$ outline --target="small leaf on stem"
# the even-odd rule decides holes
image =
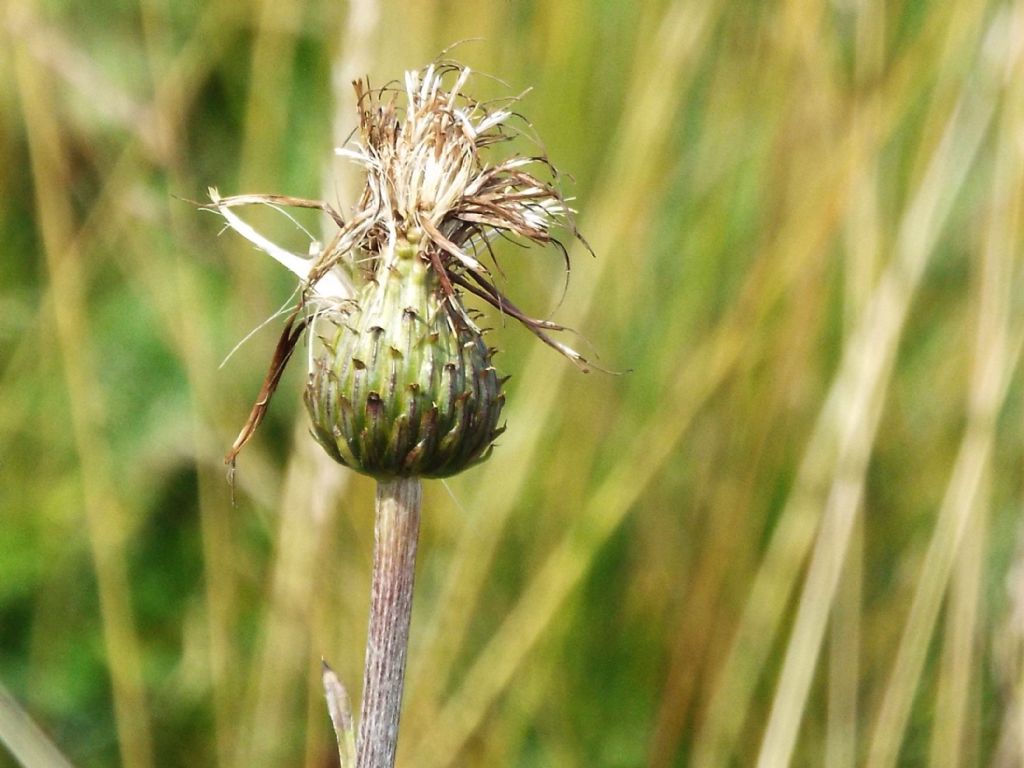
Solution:
[[[356,768],[356,756],[355,739],[351,703],[346,689],[340,679],[326,661],[322,659],[322,680],[329,711],[339,750],[340,768]]]

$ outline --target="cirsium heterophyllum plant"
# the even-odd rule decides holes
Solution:
[[[326,202],[277,196],[248,195],[223,198],[211,189],[212,206],[228,225],[292,270],[299,277],[298,300],[282,332],[259,398],[226,460],[232,464],[263,418],[286,363],[305,334],[311,337],[305,398],[315,439],[337,462],[378,479],[373,591],[357,755],[358,768],[393,766],[408,633],[420,502],[419,477],[448,477],[488,457],[498,434],[505,395],[475,310],[464,303],[470,295],[517,322],[586,371],[589,364],[579,353],[555,337],[565,327],[529,316],[499,290],[489,265],[498,264],[491,245],[501,236],[559,249],[568,265],[568,254],[554,234],[558,229],[577,237],[570,208],[558,188],[558,174],[544,157],[513,155],[496,158],[496,148],[513,138],[511,102],[492,107],[465,95],[470,69],[445,63],[406,73],[404,88],[371,89],[367,82],[355,82],[359,129],[354,140],[336,152],[360,166],[364,181],[356,206],[344,216]],[[252,204],[316,208],[328,215],[337,229],[330,241],[307,259],[267,240],[237,216],[233,209]]]

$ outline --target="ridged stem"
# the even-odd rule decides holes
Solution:
[[[397,478],[379,481],[377,488],[374,556],[370,613],[357,750],[357,768],[394,768],[410,625],[421,500],[421,484],[419,478]]]

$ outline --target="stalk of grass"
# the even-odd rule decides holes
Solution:
[[[1013,560],[1006,578],[1005,595],[1007,602],[1004,617],[994,633],[993,644],[996,649],[996,672],[1004,691],[1002,699],[1003,708],[998,737],[992,749],[990,764],[996,768],[1012,768],[1021,764],[1024,754],[1024,633],[1021,618],[1024,614],[1024,587],[1024,528],[1018,523],[1015,527],[1017,539]]]
[[[244,732],[252,734],[238,749],[237,764],[266,766],[286,764],[289,756],[289,724],[297,720],[293,691],[306,674],[312,641],[309,619],[316,591],[310,589],[310,584],[316,583],[321,554],[319,545],[332,523],[338,504],[348,486],[349,474],[342,472],[307,438],[307,428],[303,423],[294,430],[295,449],[290,458],[281,500],[269,596],[261,627],[259,644],[247,674],[250,685],[249,705],[244,712]],[[318,711],[323,711],[317,696]]]
[[[162,58],[150,38],[160,36],[149,4],[143,4],[147,47],[152,47],[154,94],[113,165],[105,170],[100,193],[71,239],[78,244],[78,252],[89,252],[103,243],[112,242],[135,286],[155,299],[170,343],[186,366],[198,408],[217,413],[209,372],[216,368],[211,355],[200,342],[209,336],[196,328],[205,316],[196,291],[196,276],[185,256],[176,264],[161,260],[148,237],[161,237],[165,232],[145,232],[153,222],[134,218],[135,209],[123,203],[130,195],[126,189],[149,171],[147,164],[182,160],[166,140],[183,136],[179,122],[209,71],[214,68],[233,35],[225,33],[225,10],[231,4],[214,3],[206,7],[187,41],[165,68],[154,63]],[[236,568],[230,564],[233,536],[223,501],[223,471],[213,462],[207,417],[197,414],[194,421],[196,450],[190,456],[199,456],[199,490],[206,575],[211,656],[208,672],[212,682],[216,724],[214,737],[220,766],[230,765],[230,734],[238,689],[224,672],[234,652],[232,613],[236,607],[230,583]],[[67,257],[78,266],[78,281],[88,282],[99,260]],[[179,165],[167,166],[178,190],[192,189],[196,185],[183,182]],[[89,101],[102,111],[113,96],[89,93]],[[129,748],[146,734],[132,725],[134,736],[122,740],[122,748]],[[175,213],[181,203],[170,201],[170,214],[178,232],[185,231]],[[177,293],[167,290],[168,275],[179,277]],[[104,614],[105,630],[116,633],[119,627]],[[143,707],[128,705],[135,718],[143,716]],[[124,665],[131,656],[123,653],[113,666]],[[79,88],[79,80],[72,78],[68,84]],[[58,70],[62,77],[73,73]]]
[[[216,383],[217,360],[202,323],[207,319],[200,279],[193,261],[184,256],[173,261],[154,259],[146,240],[157,235],[142,231],[138,225],[125,227],[124,238],[136,245],[126,249],[129,273],[137,284],[148,286],[148,295],[154,296],[172,348],[176,349],[189,383],[193,454],[190,458],[195,462],[205,601],[205,624],[209,639],[206,675],[210,686],[213,709],[212,738],[216,763],[223,768],[233,765],[236,751],[258,740],[240,740],[243,704],[254,697],[242,695],[241,670],[243,656],[235,643],[239,615],[237,554],[238,530],[224,486],[222,463],[204,460],[207,426],[226,410],[221,404],[225,396]],[[197,187],[183,146],[187,140],[178,112],[172,109],[154,109],[150,117],[171,189],[184,191]],[[171,57],[160,11],[152,2],[141,2],[143,40],[154,94],[174,93],[168,86],[190,59]],[[165,217],[179,243],[195,239],[195,218],[179,200],[167,199]],[[168,275],[173,275],[176,291],[167,293]],[[253,734],[265,733],[265,729],[252,729]]]
[[[1020,355],[1007,340],[1015,337],[1010,328],[1014,274],[1019,271],[1019,258],[1015,258],[1020,238],[1020,212],[1024,190],[1024,155],[1016,139],[1024,121],[1024,100],[1015,88],[1005,90],[997,138],[991,198],[984,234],[982,262],[979,269],[977,298],[978,324],[976,331],[974,368],[967,421],[991,432],[988,439],[995,441],[995,421],[999,406],[992,404],[984,369],[986,358],[999,365],[998,358]],[[966,764],[977,764],[977,733],[970,734],[971,724],[977,721],[977,712],[971,712],[969,701],[982,650],[979,637],[985,603],[982,597],[993,480],[991,458],[980,481],[972,523],[968,526],[957,557],[947,616],[943,653],[930,750],[930,765],[945,768]],[[1019,8],[1011,17],[1011,27],[1019,29],[1023,19]],[[1006,360],[1005,378],[1010,379],[1016,359]],[[999,749],[993,752],[992,764],[1001,766]],[[1022,67],[1019,59],[1013,71],[1018,78]],[[1007,707],[1007,720],[1012,720],[1013,705]],[[967,741],[969,735],[976,737],[973,750]]]
[[[241,655],[237,651],[234,641],[238,620],[235,546],[237,530],[224,488],[222,466],[199,460],[196,464],[199,523],[202,552],[205,624],[209,642],[206,674],[212,695],[214,720],[213,737],[217,762],[222,768],[230,767],[233,752],[238,742],[240,674]],[[219,393],[210,373],[216,370],[214,351],[202,340],[209,337],[201,329],[202,305],[197,277],[187,266],[178,263],[173,270],[176,288],[169,326],[175,329],[180,357],[190,384],[192,438],[196,456],[202,456],[200,448],[204,427],[218,410]],[[167,282],[167,271],[159,269],[159,265],[143,264],[136,273],[150,270],[150,285],[156,287]],[[171,216],[174,222],[181,214],[175,211]]]
[[[255,0],[256,20],[256,36],[253,44],[249,85],[244,118],[244,133],[239,165],[241,173],[239,184],[244,189],[275,188],[280,176],[285,154],[279,151],[286,136],[288,113],[287,102],[295,64],[295,52],[301,20],[306,8],[305,2],[278,3],[271,0]]]
[[[875,156],[866,151],[880,118],[880,103],[862,96],[883,73],[885,61],[885,15],[883,5],[877,0],[869,0],[856,6],[854,79],[857,90],[853,103],[854,141],[861,142],[867,168],[853,190],[850,210],[845,229],[844,288],[844,335],[850,338],[869,303],[881,261],[880,246],[882,239],[878,193],[879,165]],[[825,757],[825,768],[853,768],[857,759],[861,659],[860,650],[865,549],[862,510],[858,510],[831,620],[828,679],[828,705]]]
[[[918,581],[917,587],[872,736],[867,765],[879,768],[896,764],[937,616],[961,545],[970,527],[985,526],[977,517],[983,514],[984,489],[993,451],[996,420],[1020,354],[1020,339],[1010,338],[1009,313],[1014,254],[1019,236],[1019,208],[1024,170],[1024,161],[1017,139],[1021,124],[1021,102],[1015,88],[1004,90],[1007,100],[1000,123],[999,162],[995,165],[993,205],[988,217],[975,357],[967,414],[967,423]],[[1002,77],[1004,72],[1019,72],[1022,64],[1019,52],[1006,43],[1010,29],[1019,29],[1020,15],[1004,11],[995,17],[988,37],[987,62],[992,77]],[[952,714],[950,721],[936,721],[936,730],[942,723],[946,734],[935,734],[935,753],[948,752],[942,759],[954,761],[961,751],[962,714]],[[941,712],[963,711],[966,684],[963,670],[953,672],[960,681],[939,687],[951,701]],[[962,654],[971,652],[960,648],[958,667],[967,663]],[[958,641],[959,645],[971,643],[969,634]]]
[[[231,533],[231,515],[208,504],[202,507],[202,524],[211,629],[215,642],[210,654],[214,667],[219,759],[222,765],[277,765],[287,753],[286,722],[292,719],[287,683],[306,656],[302,625],[298,620],[308,606],[309,592],[302,587],[310,578],[312,540],[321,521],[311,500],[315,470],[308,451],[292,455],[286,472],[285,491],[279,503],[282,513],[273,566],[270,604],[261,624],[260,645],[250,661],[231,648],[236,601],[233,596],[230,561],[237,537]],[[292,79],[299,22],[306,8],[304,2],[280,3],[258,0],[245,6],[254,24],[239,164],[239,185],[249,189],[274,188],[280,176],[288,114],[289,85]],[[266,297],[265,265],[240,246],[230,263],[235,289],[230,295],[239,316]],[[324,486],[326,504],[335,498]],[[243,680],[241,671],[246,660],[250,667]]]
[[[991,480],[989,466],[983,479],[973,515],[974,519],[964,532],[951,579],[935,706],[935,715],[929,750],[929,767],[934,768],[956,768],[961,765],[978,765],[976,732],[972,725],[980,720],[971,710],[971,694],[978,669],[979,613],[982,602],[981,592],[990,500]]]
[[[151,172],[150,163],[166,163],[177,190],[192,189],[195,185],[182,182],[180,166],[171,163],[182,159],[168,139],[182,138],[181,120],[207,74],[220,62],[219,56],[233,36],[224,32],[227,4],[214,2],[205,8],[186,42],[165,66],[155,38],[161,37],[151,4],[142,4],[146,45],[152,62],[153,94],[112,165],[104,170],[99,194],[71,239],[78,245],[75,253],[87,253],[109,242],[137,289],[156,299],[154,304],[169,341],[187,369],[196,408],[210,414],[218,411],[209,372],[216,368],[210,353],[201,343],[209,335],[197,329],[204,317],[192,263],[183,256],[176,264],[160,259],[151,239],[163,237],[164,231],[149,231],[152,221],[136,219],[137,210],[124,202],[135,194],[128,191],[138,178]],[[231,583],[235,568],[230,564],[233,536],[223,501],[223,472],[214,462],[208,420],[196,411],[194,420],[195,449],[188,457],[200,457],[197,467],[200,515],[202,523],[210,657],[206,672],[212,681],[215,716],[214,740],[217,745],[218,765],[228,766],[237,687],[226,673],[234,652],[232,613],[236,608]],[[101,260],[64,256],[77,264],[77,282],[88,283]],[[104,112],[115,94],[88,92],[88,102]],[[122,749],[130,749],[146,736],[144,728],[128,725],[132,735],[122,740]],[[131,654],[121,653],[111,663],[115,675],[124,676],[117,668],[130,663]],[[88,86],[63,68],[57,72],[75,89]],[[118,711],[129,711],[134,719],[144,716],[144,708],[132,702]],[[175,214],[181,203],[170,201],[169,210],[177,232],[185,231]],[[110,635],[124,632],[104,613],[105,631]],[[168,291],[168,276],[176,276],[178,291]],[[87,475],[95,480],[92,461],[82,463]],[[114,692],[117,697],[123,686],[118,683]]]
[[[1012,368],[1015,360],[1006,360],[1013,351],[1007,348],[1014,266],[1013,254],[1019,237],[1019,209],[1022,191],[1024,159],[1013,138],[1021,126],[1021,98],[1006,94],[997,144],[993,188],[978,279],[975,362],[967,415],[968,429],[984,429],[993,443],[998,406],[992,403],[985,367],[999,358]],[[982,471],[970,522],[964,531],[951,578],[936,701],[936,712],[929,753],[929,764],[937,768],[951,768],[963,764],[978,764],[977,755],[968,742],[972,722],[978,722],[970,710],[970,696],[978,665],[980,613],[983,605],[982,590],[992,489],[991,457]]]
[[[925,260],[982,135],[986,111],[958,111],[946,125],[946,139],[932,159],[931,178],[920,183],[899,239],[902,256],[890,266],[888,277],[875,290],[873,313],[866,315],[857,333],[861,352],[847,352],[809,441],[795,482],[747,599],[744,613],[713,693],[708,715],[697,737],[695,760],[697,766],[717,766],[726,761],[742,728],[754,690],[782,618],[784,608],[818,524],[819,499],[832,479],[842,479],[836,472],[840,454],[859,465],[865,458],[862,440],[869,435],[848,416],[853,408],[874,418],[889,366],[878,353],[887,346],[887,358],[895,352],[891,340],[883,342],[885,336],[900,329],[906,309],[907,289],[919,280]],[[806,688],[807,657],[799,657],[795,645],[790,645],[790,674],[783,697],[776,695],[777,712],[763,759],[787,759]],[[842,518],[860,493],[844,495],[841,482],[834,485],[835,515]],[[805,625],[800,632],[811,631],[801,651],[816,652],[821,616],[815,617],[815,626]],[[826,553],[820,553],[818,559],[831,584],[833,577]],[[892,121],[886,118],[876,129],[875,147]],[[839,541],[840,528],[823,540]]]
[[[859,515],[855,522],[839,589],[832,609],[829,662],[827,715],[824,766],[828,768],[854,768],[857,757],[858,709],[861,665],[859,655],[860,648],[864,541],[863,521]]]
[[[990,427],[978,429],[983,422],[975,421],[964,436],[922,568],[914,598],[882,703],[875,722],[867,764],[872,768],[883,768],[897,764],[900,746],[905,735],[912,702],[919,683],[929,643],[957,553],[976,509],[979,490],[991,457],[992,448]],[[1021,338],[1017,338],[1014,350],[1003,358],[1015,361],[1019,358]],[[1006,380],[996,383],[996,405],[1002,402]],[[985,362],[991,367],[998,365],[994,357]]]
[[[901,228],[897,255],[880,280],[863,322],[851,339],[837,381],[839,386],[831,417],[838,440],[838,454],[818,536],[759,758],[760,767],[789,765],[825,627],[856,514],[862,498],[866,470],[897,347],[909,306],[945,219],[973,161],[995,106],[990,82],[981,82],[981,95],[973,99],[975,84],[962,96]]]
[[[125,511],[117,495],[110,456],[101,437],[105,408],[93,385],[97,378],[90,344],[83,283],[78,269],[83,255],[74,242],[73,212],[63,182],[67,161],[62,134],[50,97],[50,83],[20,44],[15,47],[15,68],[28,136],[40,229],[53,293],[54,328],[60,350],[71,413],[70,433],[79,461],[85,523],[96,576],[121,759],[126,768],[147,768],[153,764],[151,732],[143,678],[140,644],[131,605],[129,580],[124,557]]]
[[[71,764],[8,691],[0,684],[0,744],[7,748],[16,761],[26,768],[71,768]]]

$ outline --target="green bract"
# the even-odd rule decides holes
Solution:
[[[305,395],[316,439],[334,459],[353,469],[375,477],[400,476],[446,477],[458,472],[488,456],[494,439],[503,431],[497,425],[505,398],[489,352],[479,332],[469,326],[459,313],[446,311],[441,301],[439,282],[420,252],[407,243],[400,243],[391,266],[380,270],[375,279],[364,286],[348,311],[322,316],[334,330],[321,335],[323,351],[314,358]]]

